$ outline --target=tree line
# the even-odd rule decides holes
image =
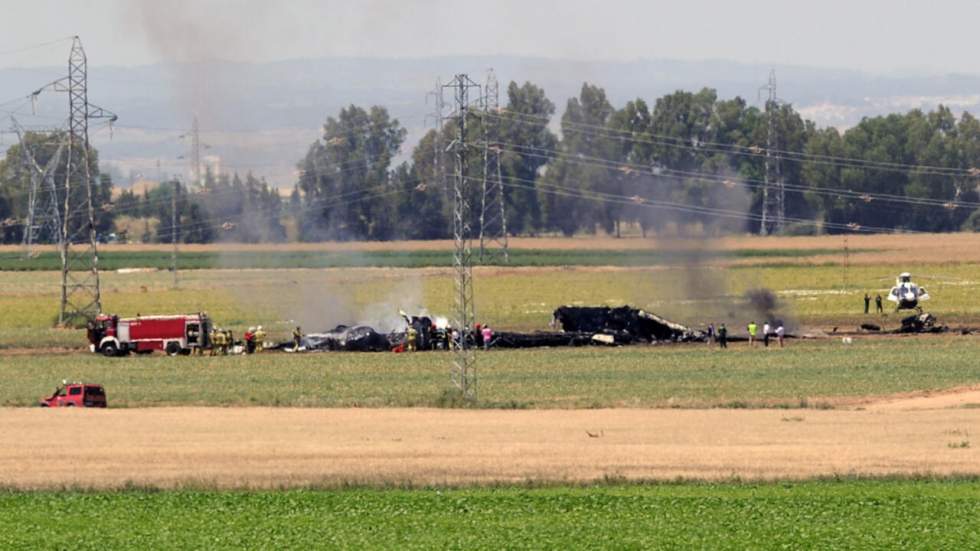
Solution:
[[[456,149],[465,142],[463,176],[467,189],[471,228],[478,228],[484,171],[495,176],[497,155],[510,235],[640,232],[644,234],[696,229],[708,233],[760,232],[765,181],[778,179],[785,188],[785,234],[805,234],[862,231],[980,231],[980,122],[968,112],[956,117],[948,107],[866,118],[845,131],[818,127],[788,104],[749,105],[743,98],[721,99],[714,90],[678,91],[649,102],[639,98],[614,107],[601,87],[586,83],[555,120],[557,108],[538,85],[510,82],[503,107],[494,113],[475,106],[467,113],[465,140],[458,140],[459,117],[446,117],[441,129],[430,129],[409,152],[404,150],[407,130],[382,107],[348,106],[326,120],[321,134],[297,165],[299,175],[289,198],[254,175],[215,175],[208,172],[200,188],[184,189],[175,181],[138,194],[131,191],[113,193],[111,180],[100,178],[95,195],[98,232],[108,232],[123,221],[141,220],[143,227],[127,225],[128,239],[168,242],[175,232],[182,242],[240,241],[437,239],[451,236]],[[0,163],[0,228],[4,242],[18,242],[22,234],[29,177],[15,144]],[[53,154],[55,138],[28,134],[40,164]],[[175,231],[171,222],[172,194],[177,193],[179,220]],[[97,154],[92,150],[89,161],[97,167]]]

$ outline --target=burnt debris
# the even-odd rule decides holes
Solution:
[[[591,336],[602,335],[612,337],[616,344],[671,342],[704,342],[707,338],[706,333],[670,321],[655,314],[628,306],[616,307],[592,307],[562,306],[553,312],[555,323],[568,333],[583,333]]]
[[[361,351],[365,352],[380,351],[388,351],[391,347],[389,337],[376,332],[373,328],[364,325],[350,326],[340,325],[332,330],[324,333],[306,334],[301,341],[301,348],[310,351],[314,350],[325,351]],[[283,343],[279,348],[286,348],[293,345],[291,343]]]
[[[899,333],[939,333],[947,331],[949,327],[942,325],[938,325],[936,317],[929,313],[919,313],[919,314],[908,316],[901,320],[901,327],[896,331]]]

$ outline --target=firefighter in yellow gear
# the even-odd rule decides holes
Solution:
[[[217,355],[218,351],[218,336],[220,332],[217,328],[212,328],[209,332],[209,339],[210,343],[209,356],[213,356]]]
[[[224,351],[225,343],[225,334],[224,330],[220,329],[215,329],[211,337],[212,342],[211,355],[223,355],[225,350]]]
[[[407,330],[406,337],[406,347],[407,351],[412,352],[416,352],[417,333],[416,329],[410,325]]]
[[[254,333],[255,345],[255,353],[262,352],[264,347],[264,343],[267,335],[260,324]]]

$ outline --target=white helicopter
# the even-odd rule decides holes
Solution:
[[[911,309],[919,310],[919,302],[928,300],[930,297],[926,289],[911,281],[912,277],[909,272],[903,272],[896,278],[896,284],[890,291],[887,298],[888,300],[897,304],[896,310]]]

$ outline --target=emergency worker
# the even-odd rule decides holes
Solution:
[[[293,331],[292,335],[294,346],[294,350],[299,350],[301,343],[303,334],[300,326],[296,326]]]
[[[267,335],[262,326],[261,325],[256,328],[254,335],[255,343],[255,352],[262,352],[264,349],[264,343]]]
[[[749,343],[750,347],[754,347],[755,345],[756,336],[758,331],[758,327],[754,320],[747,325],[747,329],[749,337]]]
[[[410,325],[407,330],[406,335],[406,344],[408,352],[415,352],[418,334],[414,326]]]
[[[218,344],[217,340],[218,330],[216,327],[212,327],[209,332],[209,340],[211,345],[208,356],[216,356],[218,349]]]
[[[245,346],[245,354],[253,354],[256,350],[255,335],[256,327],[250,327],[245,333],[243,337]]]
[[[484,350],[488,350],[492,342],[493,336],[494,334],[492,329],[488,325],[484,325],[482,329],[481,336]]]

